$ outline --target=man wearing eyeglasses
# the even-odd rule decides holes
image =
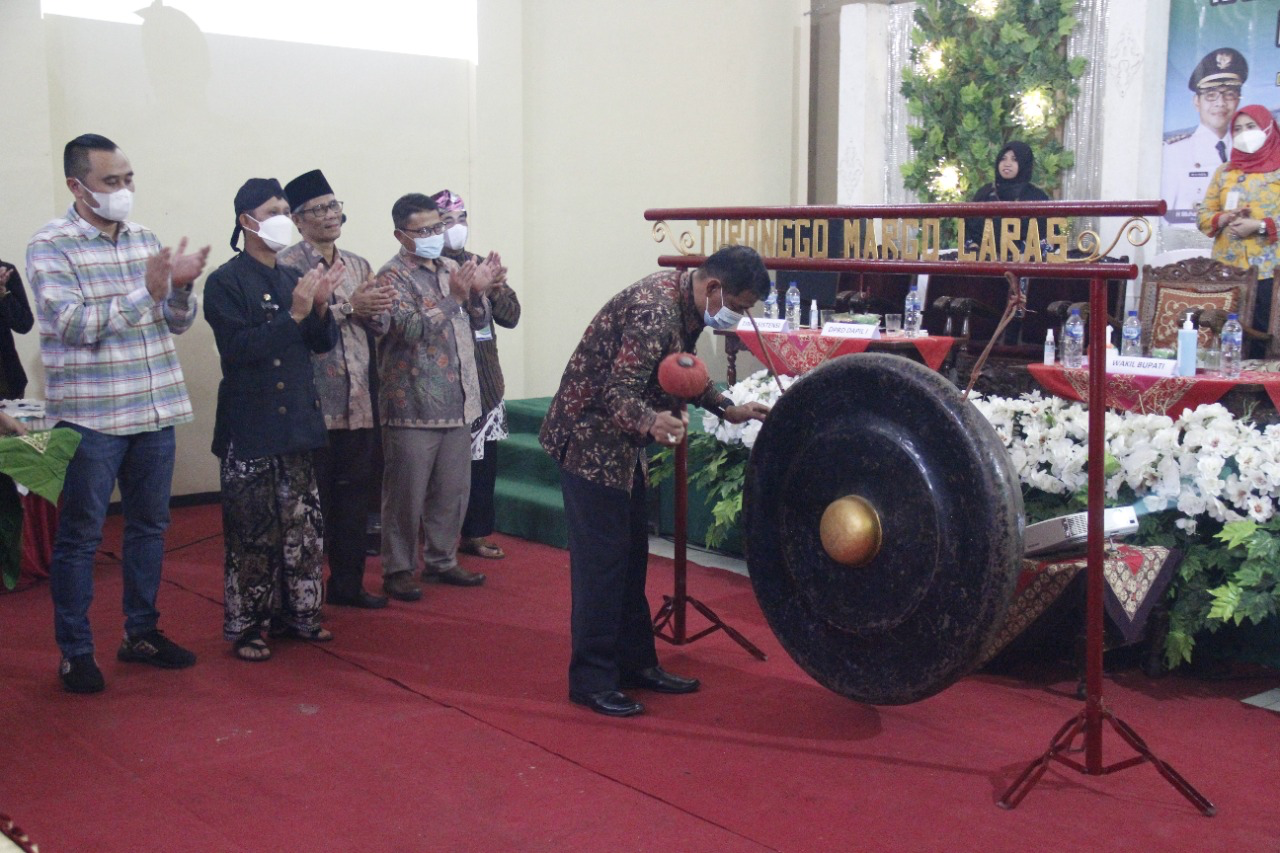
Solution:
[[[379,416],[383,429],[382,551],[385,594],[400,601],[418,601],[423,593],[413,577],[419,530],[423,538],[423,581],[473,587],[484,582],[484,575],[467,571],[456,562],[457,547],[470,490],[470,424],[482,415],[473,334],[492,322],[486,295],[506,273],[496,255],[459,265],[442,256],[445,226],[435,200],[414,192],[398,199],[391,210],[399,252],[378,271],[377,282],[395,288],[387,332],[378,340]]]
[[[1225,47],[1208,53],[1195,68],[1188,83],[1201,122],[1193,131],[1165,140],[1163,155],[1161,193],[1168,206],[1165,222],[1175,227],[1196,228],[1196,213],[1215,170],[1231,156],[1230,121],[1240,105],[1241,89],[1248,76],[1248,65],[1243,55],[1234,49]]]
[[[304,274],[313,269],[328,269],[341,259],[345,272],[330,301],[339,332],[339,344],[331,350],[311,355],[315,382],[327,431],[327,445],[312,452],[325,529],[325,550],[330,570],[325,601],[335,605],[378,610],[387,604],[386,597],[367,593],[362,585],[366,558],[365,537],[373,474],[375,416],[370,389],[371,346],[373,337],[384,333],[394,289],[376,284],[368,260],[336,246],[344,222],[343,207],[320,169],[312,170],[292,180],[284,187],[293,221],[304,239],[278,254],[276,263]]]

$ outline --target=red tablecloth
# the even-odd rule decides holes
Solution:
[[[937,336],[910,338],[900,335],[883,337],[879,339],[835,337],[823,336],[819,330],[797,330],[785,334],[781,333],[765,332],[763,336],[773,358],[775,370],[785,375],[797,376],[815,368],[827,360],[844,355],[861,353],[869,349],[875,351],[890,343],[896,348],[907,342],[913,345],[927,365],[934,370],[939,369],[956,341],[953,337]],[[768,365],[758,333],[752,331],[738,331],[738,337],[757,359]]]
[[[1258,385],[1264,389],[1275,406],[1280,411],[1280,374],[1266,372],[1244,371],[1238,379],[1205,376],[1185,377],[1158,377],[1107,373],[1105,406],[1143,414],[1165,414],[1175,418],[1185,410],[1217,401],[1239,385]],[[1058,397],[1088,402],[1088,371],[1084,369],[1066,369],[1059,365],[1033,364],[1028,365],[1030,373],[1041,386]]]

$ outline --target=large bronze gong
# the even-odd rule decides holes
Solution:
[[[1023,510],[1019,483],[1004,447],[988,422],[951,384],[921,364],[890,354],[858,354],[834,359],[795,382],[772,410],[753,448],[746,481],[744,510],[747,562],[758,601],[781,645],[815,680],[837,693],[872,704],[904,704],[936,694],[972,669],[986,641],[999,629],[1014,591],[1022,550]]]

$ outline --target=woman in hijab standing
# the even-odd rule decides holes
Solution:
[[[982,186],[973,197],[972,202],[1017,201],[1047,201],[1049,197],[1043,189],[1031,183],[1034,171],[1034,157],[1030,147],[1021,141],[1009,141],[1002,147],[996,157],[994,167],[994,182]],[[978,217],[965,219],[965,238],[967,243],[981,243],[985,219]],[[1019,247],[1023,249],[1028,225],[1028,218],[1021,218]],[[996,217],[993,222],[997,244],[999,244],[1003,220]],[[1045,220],[1037,217],[1040,239],[1045,239]]]
[[[1240,109],[1232,119],[1232,156],[1215,171],[1198,214],[1198,226],[1203,233],[1214,238],[1213,259],[1240,268],[1257,267],[1258,280],[1251,327],[1266,333],[1273,294],[1274,271],[1277,265],[1277,215],[1280,210],[1280,132],[1270,111],[1259,105],[1249,105]],[[1265,341],[1249,341],[1249,357],[1258,358],[1265,356]]]

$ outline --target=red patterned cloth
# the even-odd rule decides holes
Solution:
[[[1185,377],[1160,377],[1110,373],[1106,377],[1106,407],[1144,414],[1165,414],[1175,418],[1185,410],[1216,401],[1239,385],[1260,385],[1266,392],[1274,405],[1280,411],[1280,374],[1244,370],[1238,379],[1205,376]],[[1059,365],[1033,364],[1027,365],[1030,373],[1040,385],[1054,395],[1083,402],[1088,402],[1088,371],[1084,369],[1066,369]]]
[[[23,522],[22,535],[21,574],[23,578],[48,578],[54,539],[58,523],[58,507],[32,492],[22,496]]]
[[[1181,558],[1180,554],[1164,547],[1119,545],[1109,552],[1104,561],[1104,607],[1107,616],[1119,630],[1126,644],[1138,642],[1142,637],[1151,610],[1161,599]],[[1054,604],[1079,573],[1087,569],[1087,558],[1074,557],[1064,560],[1040,561],[1029,558],[1023,560],[1023,569],[1003,626],[983,651],[980,665],[985,664],[1028,628]]]
[[[886,348],[884,344],[900,344],[910,340],[925,362],[933,370],[939,369],[955,342],[954,337],[938,336],[911,338],[900,335],[883,337],[879,339],[828,337],[815,330],[796,330],[785,334],[769,332],[762,333],[775,369],[781,374],[791,376],[802,375],[830,359],[845,355]],[[738,337],[757,359],[768,366],[771,360],[766,358],[759,335],[753,331],[737,331]]]

